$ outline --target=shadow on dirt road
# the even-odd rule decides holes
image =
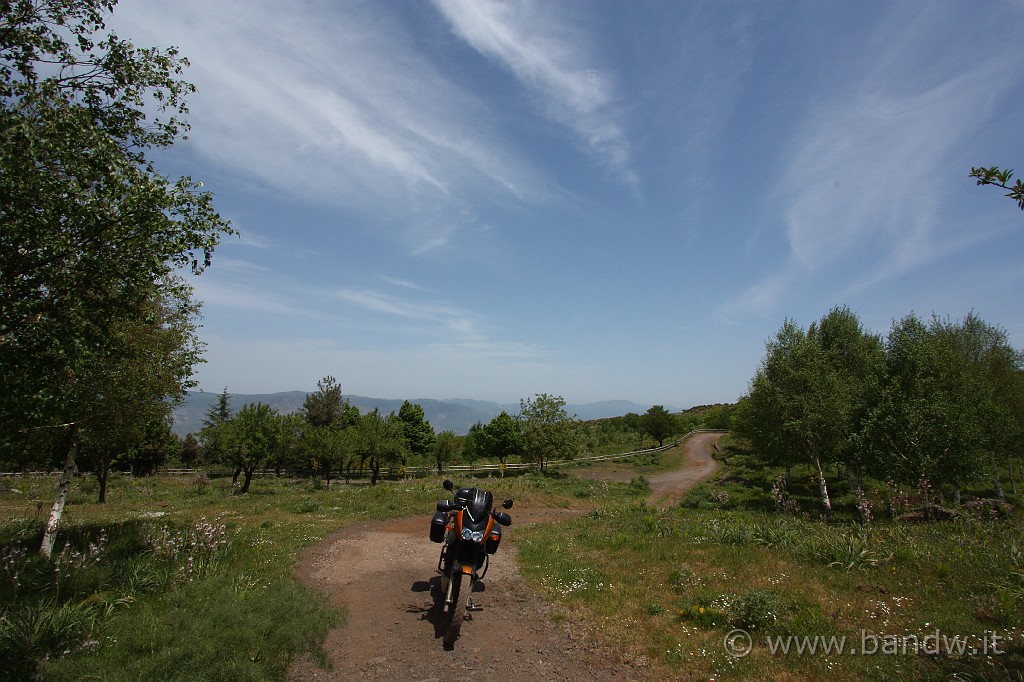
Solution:
[[[440,545],[428,541],[429,516],[353,525],[329,536],[306,551],[296,566],[297,577],[306,585],[328,594],[332,604],[346,612],[345,624],[329,633],[323,646],[330,667],[324,668],[309,655],[298,660],[289,671],[289,680],[453,680],[474,672],[514,679],[579,681],[588,680],[650,680],[663,678],[643,656],[632,657],[596,632],[589,632],[566,617],[554,617],[551,607],[523,581],[518,570],[514,528],[533,523],[549,523],[573,517],[581,511],[561,509],[517,509],[514,525],[505,530],[501,550],[493,557],[481,590],[472,596],[482,610],[471,613],[455,646],[448,651],[442,646],[443,606],[436,569]],[[691,485],[713,474],[718,464],[709,456],[713,441],[722,434],[698,434],[687,441],[687,465],[678,471],[650,476],[652,491],[649,504],[673,505]]]

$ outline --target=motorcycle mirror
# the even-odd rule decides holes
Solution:
[[[513,506],[513,500],[511,499],[505,499],[501,506],[506,509],[511,509]]]
[[[454,485],[452,481],[447,479],[446,479],[443,484],[444,488],[449,491],[453,491],[454,489]]]
[[[511,517],[507,513],[501,512],[494,512],[494,518],[496,522],[503,526],[507,526],[511,525],[512,521]]]

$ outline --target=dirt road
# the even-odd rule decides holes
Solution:
[[[664,679],[645,658],[620,651],[613,642],[562,614],[558,614],[525,584],[518,571],[514,531],[525,524],[553,522],[580,512],[565,510],[512,508],[514,523],[508,529],[474,600],[484,610],[472,613],[453,649],[445,651],[441,639],[443,611],[436,566],[440,547],[428,540],[429,516],[352,526],[330,536],[308,550],[295,569],[302,583],[326,592],[334,605],[346,609],[346,624],[330,632],[323,646],[331,666],[323,669],[309,656],[298,661],[290,671],[290,680],[452,680],[474,672],[514,679],[579,681],[588,680],[643,680]],[[665,505],[698,480],[715,470],[707,450],[717,434],[695,436],[690,463],[681,470],[652,477],[652,500]]]
[[[653,506],[670,507],[678,503],[693,485],[712,476],[719,467],[719,463],[712,457],[711,449],[723,433],[698,433],[686,440],[683,445],[687,458],[687,464],[680,469],[648,476],[651,492],[647,503]]]

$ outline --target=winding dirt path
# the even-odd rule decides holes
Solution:
[[[697,433],[683,442],[684,451],[687,457],[687,465],[672,471],[647,476],[652,491],[648,499],[648,504],[652,506],[670,507],[681,501],[687,491],[697,483],[710,478],[719,467],[718,461],[713,458],[711,450],[717,441],[724,433]]]
[[[553,522],[579,514],[578,510],[513,508],[514,524],[505,531],[501,546],[472,600],[484,610],[473,612],[454,648],[445,651],[441,639],[443,609],[436,567],[440,546],[428,541],[429,515],[365,525],[355,524],[329,536],[306,551],[295,569],[302,583],[328,593],[332,605],[346,609],[346,624],[330,632],[323,645],[330,666],[323,668],[309,655],[296,662],[290,671],[289,680],[399,680],[420,681],[457,679],[473,672],[512,679],[579,681],[590,680],[652,680],[665,678],[643,657],[623,652],[599,632],[556,611],[526,584],[518,572],[515,529],[524,525]],[[651,477],[653,503],[668,504],[696,482],[713,473],[715,466],[708,449],[719,434],[702,434],[690,439],[686,468]]]

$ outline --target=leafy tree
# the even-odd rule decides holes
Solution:
[[[486,457],[489,451],[488,440],[487,436],[484,432],[484,424],[479,421],[470,427],[463,441],[461,453],[462,453],[462,459],[471,465],[479,459]]]
[[[635,434],[636,444],[637,448],[642,447],[644,431],[643,424],[643,417],[635,413],[627,413],[622,419],[625,428]]]
[[[446,430],[438,433],[434,445],[434,450],[438,476],[442,473],[444,463],[451,461],[460,448],[459,438],[450,430]]]
[[[831,370],[819,345],[793,321],[787,319],[773,340],[766,344],[766,356],[758,373],[752,382],[749,397],[740,410],[740,423],[757,448],[775,464],[787,466],[787,478],[790,466],[799,461],[807,462],[816,468],[822,506],[827,511],[832,510],[824,470],[835,454],[829,446],[842,439],[842,420],[837,418],[842,406],[838,377]]]
[[[216,462],[223,460],[224,448],[220,437],[227,432],[219,427],[231,419],[230,395],[226,386],[218,397],[217,402],[208,409],[199,436],[202,445],[203,457],[206,462]]]
[[[371,485],[375,485],[380,475],[380,469],[383,464],[392,465],[399,463],[408,454],[402,423],[393,412],[384,418],[377,409],[361,417],[356,429],[356,448],[362,462],[369,464],[371,471]]]
[[[822,445],[835,460],[846,464],[849,472],[862,472],[864,463],[856,439],[870,408],[877,396],[885,370],[883,343],[880,337],[865,330],[857,316],[846,305],[833,309],[816,324],[811,324],[807,337],[820,348],[825,366],[824,372],[832,374],[836,392],[832,397],[834,427],[827,432],[831,439]]]
[[[659,442],[659,446],[664,446],[664,440],[677,432],[677,423],[675,418],[662,405],[657,405],[650,407],[641,419],[643,431]]]
[[[521,423],[514,417],[503,410],[499,415],[495,416],[483,429],[483,443],[486,448],[488,456],[496,456],[501,464],[505,464],[508,457],[523,457],[526,445]]]
[[[317,391],[306,396],[302,410],[303,414],[310,425],[314,427],[326,427],[345,428],[345,412],[341,386],[334,377],[327,375],[317,383]]]
[[[536,394],[533,399],[521,399],[520,404],[520,420],[522,425],[525,447],[524,459],[538,464],[540,470],[545,472],[546,462],[555,457],[573,459],[581,452],[584,438],[576,420],[568,415],[564,408],[566,401],[560,396],[552,396],[548,394]]]
[[[142,316],[122,322],[111,330],[121,352],[109,355],[81,377],[72,394],[81,426],[81,453],[84,463],[94,469],[99,485],[98,502],[104,503],[109,470],[115,459],[131,467],[135,474],[150,471],[162,463],[165,446],[170,437],[169,422],[171,409],[193,383],[190,379],[193,366],[201,360],[201,345],[194,336],[199,307],[190,300],[190,288],[179,282],[178,288],[153,291],[162,298],[149,302]]]
[[[350,407],[343,399],[341,386],[333,376],[328,375],[318,382],[318,390],[306,397],[302,411],[306,424],[301,437],[307,459],[306,464],[319,474],[324,476],[329,489],[333,472],[342,470],[355,452],[351,436],[346,432],[346,428],[354,423],[358,416],[358,410]]]
[[[411,403],[406,399],[400,408],[397,417],[401,425],[405,441],[406,449],[413,456],[422,459],[432,452],[435,444],[436,437],[433,429],[425,418],[424,410],[420,405]],[[405,464],[404,457],[401,463]]]
[[[981,167],[972,167],[970,177],[977,178],[977,185],[992,185],[1009,190],[1006,196],[1016,201],[1020,209],[1024,211],[1024,181],[1018,178],[1015,184],[1011,184],[1013,169],[1001,170],[997,165],[989,168]]]
[[[236,492],[240,495],[247,494],[255,470],[268,460],[278,447],[283,434],[276,410],[263,403],[247,404],[231,419],[216,428],[224,430],[222,442],[225,460],[239,468],[244,476],[242,487]]]
[[[271,455],[269,466],[275,470],[275,476],[280,476],[284,467],[296,471],[305,470],[307,466],[305,437],[309,424],[301,413],[291,413],[278,416],[279,425],[281,429],[281,436],[278,442],[278,446]]]
[[[1013,443],[1022,426],[1019,417],[1021,375],[1024,363],[1021,353],[1010,345],[1005,330],[988,324],[972,312],[961,323],[955,324],[950,321],[933,318],[930,331],[952,345],[972,382],[976,386],[973,400],[976,410],[975,417],[979,420],[980,444],[988,454],[992,480],[999,498],[1003,499],[1004,495],[998,463],[1009,464],[1011,473],[1015,452]]]
[[[195,434],[190,432],[184,438],[180,451],[180,458],[182,465],[186,468],[191,468],[199,461],[200,453],[200,448],[198,440]]]
[[[186,62],[174,50],[140,49],[112,35],[99,35],[113,3],[93,0],[71,3],[58,0],[10,0],[0,15],[0,292],[0,415],[3,430],[27,426],[53,426],[78,420],[68,388],[118,347],[113,327],[134,317],[152,297],[152,287],[176,268],[189,265],[198,273],[208,264],[215,244],[230,228],[213,210],[211,195],[186,177],[175,182],[160,175],[144,155],[148,149],[167,147],[187,130],[185,97],[195,89],[179,77]]]
[[[984,454],[984,405],[978,401],[984,394],[984,378],[972,369],[954,335],[943,329],[940,321],[935,318],[929,326],[914,315],[909,315],[894,324],[886,343],[886,379],[878,401],[865,424],[863,440],[877,463],[878,472],[912,485],[926,480],[931,486],[951,485],[955,488],[977,477]]]
[[[209,265],[213,249],[230,227],[212,208],[212,196],[189,178],[173,180],[159,174],[146,156],[148,150],[168,147],[187,130],[185,97],[195,89],[180,77],[186,62],[172,49],[139,48],[102,31],[114,3],[104,0],[6,0],[0,18],[0,448],[9,449],[33,429],[66,429],[69,443],[61,485],[47,525],[42,551],[48,554],[63,505],[88,412],[83,412],[80,386],[96,377],[115,358],[130,355],[116,329],[142,314],[170,272],[190,265],[196,274]]]
[[[176,438],[171,431],[169,422],[165,420],[160,422],[150,422],[143,444],[116,457],[114,463],[117,466],[128,469],[132,475],[137,477],[153,475],[161,467],[165,465],[170,454],[174,452],[177,442]]]
[[[340,429],[329,426],[313,426],[307,425],[303,438],[306,453],[310,460],[311,468],[326,479],[326,485],[329,490],[332,473],[342,469],[348,455],[355,453],[350,430]]]

